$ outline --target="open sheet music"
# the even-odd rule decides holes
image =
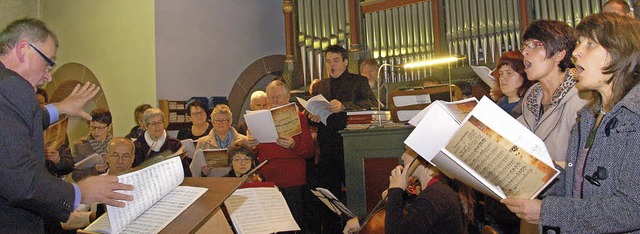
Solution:
[[[494,71],[485,66],[471,66],[472,70],[490,87],[493,88],[498,86],[498,83],[495,77],[494,77],[490,74]]]
[[[331,105],[330,104],[325,97],[320,94],[313,97],[308,100],[300,99],[302,98],[297,97],[298,102],[310,113],[314,115],[319,116],[322,123],[326,125],[327,125],[327,118],[333,113],[327,108]]]
[[[227,208],[235,229],[238,234],[258,234],[300,230],[291,213],[287,204],[279,190],[275,187],[256,187],[254,188],[245,188],[236,190],[224,203]]]
[[[57,150],[64,144],[67,137],[67,130],[69,122],[68,117],[64,116],[62,119],[49,126],[44,132],[44,136],[45,146],[46,149],[50,149]]]
[[[414,130],[405,141],[407,145],[428,161],[434,164],[440,170],[450,177],[457,179],[483,193],[497,199],[509,197],[526,198],[534,198],[547,186],[548,186],[559,173],[554,167],[553,163],[545,147],[544,142],[487,98],[483,98],[468,114],[463,121],[443,105],[430,105],[421,120],[413,121],[418,123]]]
[[[190,205],[206,192],[206,188],[193,187],[187,186],[177,186],[182,182],[184,177],[180,157],[176,156],[161,161],[141,169],[118,176],[119,182],[134,185],[134,191],[121,191],[122,193],[134,196],[134,201],[122,201],[127,205],[123,208],[107,206],[107,213],[102,216],[84,230],[93,232],[106,233],[134,232],[137,233],[156,233],[160,231],[181,213]]]
[[[244,116],[247,125],[253,137],[260,143],[271,143],[276,142],[278,136],[282,136],[291,137],[300,134],[302,130],[299,119],[297,106],[293,103],[289,103],[289,104],[270,109],[271,110],[248,111]]]

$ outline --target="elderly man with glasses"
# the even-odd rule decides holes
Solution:
[[[116,190],[133,190],[132,186],[118,183],[118,178],[114,176],[90,177],[75,184],[64,181],[48,173],[45,167],[43,129],[58,120],[59,114],[78,115],[90,121],[91,117],[81,109],[99,90],[93,85],[77,86],[66,99],[58,103],[54,103],[41,108],[37,100],[35,92],[36,87],[52,80],[51,70],[55,64],[53,61],[57,52],[58,42],[55,34],[48,29],[43,22],[33,19],[21,19],[11,23],[0,32],[0,110],[0,151],[0,191],[0,233],[44,233],[43,219],[58,221],[66,221],[72,211],[81,204],[103,203],[124,208],[125,203],[117,200],[132,200],[133,197],[116,192]]]

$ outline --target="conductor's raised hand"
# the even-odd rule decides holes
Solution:
[[[118,183],[118,178],[115,176],[108,175],[106,176],[92,176],[86,178],[77,183],[82,193],[81,202],[83,204],[101,203],[118,207],[124,207],[126,204],[118,200],[131,201],[135,198],[130,195],[123,194],[116,191],[123,190],[130,191],[134,189],[133,185]]]
[[[391,175],[389,177],[390,181],[389,186],[390,190],[392,188],[400,188],[403,190],[405,190],[407,186],[407,179],[406,170],[404,170],[403,166],[400,166],[400,165],[391,171]]]
[[[80,84],[76,85],[71,93],[63,100],[54,104],[58,110],[60,114],[65,114],[75,116],[79,116],[89,121],[93,118],[83,110],[84,105],[96,95],[100,89],[100,88],[90,82],[86,82],[82,87]]]
[[[344,111],[344,107],[342,103],[338,100],[336,99],[334,99],[329,102],[330,105],[326,108],[333,113],[336,113]]]

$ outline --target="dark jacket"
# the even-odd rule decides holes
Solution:
[[[601,233],[640,232],[640,100],[640,87],[636,86],[618,103],[604,117],[596,132],[595,140],[588,154],[584,168],[584,173],[576,174],[576,166],[582,150],[595,121],[595,116],[584,108],[578,112],[579,118],[572,130],[567,155],[567,167],[556,182],[545,195],[541,208],[540,223],[545,228],[554,228],[563,233]],[[582,198],[573,198],[574,178],[584,178],[584,174],[590,176],[597,171],[599,166],[607,171],[606,179],[600,178],[598,187],[584,179]]]
[[[43,223],[43,218],[51,219],[59,221],[66,221],[73,208],[75,195],[73,185],[50,174],[45,167],[43,129],[47,127],[49,122],[49,116],[46,110],[40,107],[33,88],[29,82],[14,72],[7,69],[0,62],[0,136],[0,165],[0,217],[0,233],[40,233],[44,232]]]

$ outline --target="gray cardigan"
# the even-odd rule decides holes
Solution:
[[[605,116],[597,130],[595,140],[586,161],[583,174],[577,176],[591,175],[596,171],[598,166],[606,168],[608,177],[598,181],[602,184],[598,187],[585,180],[583,184],[583,195],[581,199],[572,197],[577,159],[580,155],[590,131],[595,121],[594,115],[585,109],[578,112],[579,120],[573,127],[567,154],[567,166],[557,182],[552,186],[543,199],[540,217],[540,222],[543,228],[553,227],[564,233],[610,233],[629,232],[640,233],[640,87],[636,86]]]

